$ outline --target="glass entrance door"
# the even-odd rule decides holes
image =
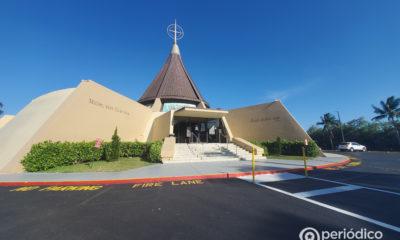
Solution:
[[[174,132],[176,139],[177,143],[208,142],[226,142],[223,138],[223,134],[225,133],[223,125],[220,119],[200,119],[202,118],[194,119],[192,118],[180,119],[179,118],[174,120]]]

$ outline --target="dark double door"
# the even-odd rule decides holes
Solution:
[[[174,134],[176,138],[177,143],[207,142],[211,143],[212,142],[224,142],[224,135],[225,131],[224,130],[223,125],[220,119],[179,119],[174,121]]]

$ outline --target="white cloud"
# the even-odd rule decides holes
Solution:
[[[288,98],[299,94],[307,90],[317,83],[314,81],[303,84],[304,85],[298,86],[297,86],[290,88],[281,90],[267,91],[267,92],[264,98],[266,99],[264,100],[274,100],[278,99],[282,101]]]

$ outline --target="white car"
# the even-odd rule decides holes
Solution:
[[[357,151],[363,151],[363,152],[367,151],[367,150],[366,146],[360,144],[355,142],[343,142],[339,144],[338,149],[341,151],[352,151],[350,152]]]

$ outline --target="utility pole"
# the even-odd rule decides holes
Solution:
[[[342,141],[345,142],[343,131],[340,117],[339,111],[336,111],[338,115],[339,123],[342,137]]]

